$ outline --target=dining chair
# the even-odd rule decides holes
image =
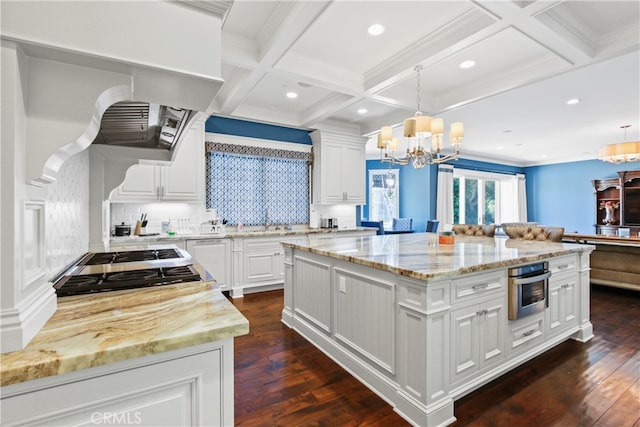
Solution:
[[[412,218],[393,218],[392,223],[392,231],[398,232],[401,231],[413,231],[412,224]]]
[[[510,239],[542,241],[561,242],[564,234],[564,227],[550,227],[537,225],[535,226],[503,226],[505,232]]]
[[[458,235],[483,236],[494,237],[496,229],[496,224],[481,225],[483,224],[454,224],[452,228],[453,232]]]
[[[439,220],[427,220],[426,229],[425,231],[428,232],[437,232],[438,227],[439,223]]]
[[[377,228],[377,230],[376,234],[379,235],[383,235],[384,233],[384,222],[382,221],[361,221],[361,226],[364,227],[368,227]]]

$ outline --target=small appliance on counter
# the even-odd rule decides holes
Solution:
[[[126,224],[123,222],[119,225],[115,225],[114,235],[119,237],[122,236],[130,236],[131,234],[131,226]]]
[[[199,234],[225,234],[225,225],[227,224],[227,220],[221,218],[218,214],[215,209],[207,209],[206,214],[202,216],[205,221],[200,224],[199,229]]]
[[[338,219],[336,218],[321,218],[320,223],[320,228],[338,228]]]

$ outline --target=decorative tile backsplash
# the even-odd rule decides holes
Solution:
[[[45,211],[46,215],[45,224],[47,264],[51,275],[55,274],[78,257],[88,251],[89,233],[89,187],[90,177],[89,154],[88,150],[84,150],[67,160],[61,167],[56,181],[46,186],[47,195]]]

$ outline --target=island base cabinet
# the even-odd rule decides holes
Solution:
[[[285,274],[283,323],[294,329],[394,407],[395,411],[413,425],[430,427],[448,425],[454,422],[454,401],[569,338],[586,341],[592,337],[588,311],[589,291],[589,252],[585,251],[579,264],[576,257],[550,258],[550,266],[555,269],[552,287],[558,305],[537,314],[513,321],[507,319],[507,268],[497,268],[485,272],[423,280],[307,250],[285,245]],[[550,319],[560,325],[551,334],[548,327]]]
[[[208,344],[192,347],[189,355],[182,349],[40,379],[2,387],[2,411],[0,423],[4,426],[72,426],[91,425],[182,426],[220,426],[233,425],[233,339],[227,339]]]
[[[550,335],[556,335],[568,329],[578,327],[577,308],[578,310],[577,284],[578,278],[577,274],[565,274],[552,277],[549,281],[549,307],[547,311],[548,315],[548,330]]]
[[[463,380],[482,369],[488,368],[500,362],[505,356],[505,336],[506,314],[504,296],[483,303],[451,311],[452,369],[451,383],[454,387],[461,384]]]

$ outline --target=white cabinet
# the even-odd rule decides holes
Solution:
[[[222,290],[230,290],[232,285],[231,276],[231,257],[230,240],[221,238],[219,239],[187,240],[186,249],[198,263],[202,265],[215,279]]]
[[[365,188],[365,146],[367,139],[359,136],[347,135],[317,130],[310,134],[313,142],[313,203],[322,204],[362,204],[366,203]]]
[[[505,357],[505,327],[507,323],[504,296],[500,296],[486,302],[469,306],[451,311],[451,317],[452,373],[451,380],[454,385],[459,383],[467,377],[476,372],[497,363]]]
[[[125,179],[121,185],[115,189],[111,196],[110,201],[147,201],[151,200],[178,201],[202,201],[204,196],[204,136],[203,125],[198,123],[185,133],[184,138],[173,162],[170,166],[148,165],[133,165],[127,172]]]
[[[1,425],[6,426],[72,426],[111,425],[163,426],[233,425],[233,338],[196,346],[108,364],[3,387]]]
[[[547,320],[548,330],[551,335],[554,335],[572,327],[577,327],[579,323],[577,314],[578,302],[577,285],[579,278],[578,274],[574,273],[566,273],[568,274],[552,275],[549,281],[549,307],[547,311],[548,318]]]

